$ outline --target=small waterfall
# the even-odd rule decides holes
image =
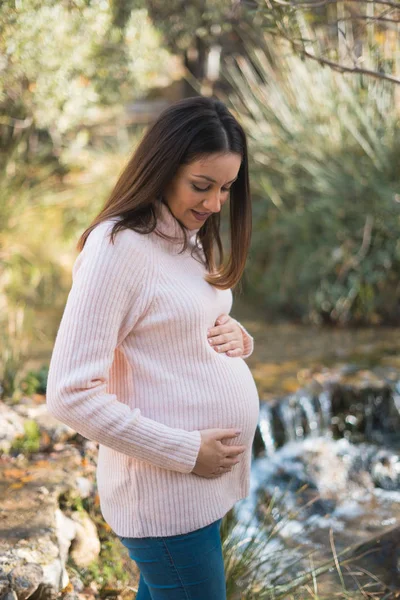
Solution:
[[[318,394],[318,399],[320,406],[321,428],[321,432],[324,432],[330,429],[332,416],[332,402],[330,393],[326,389]]]
[[[276,449],[276,445],[274,436],[273,423],[273,417],[271,407],[267,403],[263,403],[260,408],[259,428],[264,445],[267,456],[272,455]]]
[[[328,539],[328,531],[334,532],[339,543],[360,542],[370,537],[371,531],[383,531],[388,525],[392,526],[396,542],[391,553],[396,557],[399,548],[400,516],[400,380],[394,370],[382,368],[377,372],[360,368],[359,378],[355,367],[347,368],[340,372],[324,373],[324,377],[293,393],[261,403],[259,422],[255,438],[250,493],[235,508],[238,521],[249,522],[268,550],[272,536],[275,542],[269,555],[265,557],[265,580],[276,576],[277,572],[290,572],[291,565],[273,564],[272,557],[284,549],[304,548],[304,554],[312,546],[323,548],[321,540]],[[386,549],[384,557],[387,580],[392,582],[399,573],[397,562],[388,562]],[[365,565],[366,570],[375,572],[384,562],[370,553],[371,562]],[[265,525],[266,506],[271,505],[271,528],[275,533],[277,521],[281,524],[274,536],[270,535],[269,522]],[[331,558],[330,548],[322,551],[326,558]],[[300,562],[300,556],[292,564]]]
[[[339,438],[344,437],[355,442],[366,441],[381,443],[393,436],[397,436],[400,429],[400,380],[395,382],[386,377],[383,384],[374,389],[372,385],[363,387],[351,386],[336,380],[325,384],[324,388],[316,394],[313,390],[301,389],[296,393],[268,402],[261,402],[258,435],[262,439],[263,453],[269,456],[285,444],[319,436]]]
[[[312,399],[308,396],[302,393],[298,401],[300,405],[303,409],[307,420],[309,434],[313,437],[320,435],[319,424],[320,418],[314,406]]]
[[[287,441],[292,441],[296,440],[297,436],[296,425],[296,412],[287,400],[288,399],[284,399],[279,405],[278,409],[283,425],[284,430],[287,437]]]
[[[296,439],[300,440],[305,438],[306,432],[306,419],[301,405],[298,400],[298,395],[294,395],[290,397],[289,403],[293,410],[295,419],[295,431]]]
[[[372,430],[373,432],[374,409],[375,408],[374,403],[374,397],[371,393],[367,395],[367,400],[364,411],[365,419],[365,433],[367,438],[371,438]]]

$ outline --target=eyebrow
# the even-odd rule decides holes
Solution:
[[[194,176],[203,178],[214,183],[218,183],[214,179],[208,176],[204,175],[196,174],[191,174]],[[237,180],[238,176],[228,182],[226,183],[231,183]]]

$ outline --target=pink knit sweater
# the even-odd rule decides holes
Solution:
[[[191,231],[189,249],[179,255],[180,244],[161,238],[154,232],[143,235],[131,230],[118,231],[114,246],[108,238],[114,220],[110,219],[94,228],[74,263],[72,285],[58,330],[51,358],[47,386],[47,405],[49,412],[86,438],[100,443],[96,475],[102,515],[117,535],[128,537],[166,536],[186,533],[209,524],[226,514],[233,505],[249,494],[251,449],[259,414],[259,397],[251,372],[243,358],[219,354],[207,343],[207,330],[223,312],[229,314],[232,304],[232,290],[218,290],[204,280],[205,267],[190,255],[197,229]],[[216,478],[205,478],[192,473],[201,443],[200,430],[210,428],[238,428],[243,432],[235,438],[227,439],[227,444],[248,446],[232,470]],[[157,227],[159,231],[183,236],[174,219],[163,204]],[[245,342],[245,357],[253,352],[253,337],[241,326]]]

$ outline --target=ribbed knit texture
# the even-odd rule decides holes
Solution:
[[[114,220],[110,219],[98,225],[91,232],[73,267],[72,284],[53,348],[47,382],[47,405],[49,412],[86,438],[100,443],[96,475],[102,515],[116,534],[126,537],[166,536],[186,533],[207,525],[225,515],[232,506],[249,493],[252,444],[259,416],[259,397],[251,371],[242,357],[230,357],[225,353],[218,354],[207,342],[207,330],[221,314],[231,312],[232,290],[218,290],[204,280],[205,267],[190,254],[194,247],[196,230],[190,231],[190,247],[180,255],[182,233],[167,208],[161,203],[157,229],[161,232],[178,236],[178,242],[172,242],[153,233],[143,235],[127,229],[118,232],[113,245],[109,237]],[[195,465],[201,442],[200,430],[210,428],[238,428],[243,432],[235,438],[224,440],[229,445],[245,444],[247,448],[231,471],[215,478],[201,477],[191,472]],[[252,353],[255,341],[240,323],[245,343],[246,357]]]

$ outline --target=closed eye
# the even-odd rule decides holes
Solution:
[[[209,190],[210,188],[210,186],[206,188],[200,188],[198,187],[194,184],[192,184],[192,188],[196,191],[201,192],[205,192]],[[222,188],[223,191],[228,191],[231,189],[229,188]]]

